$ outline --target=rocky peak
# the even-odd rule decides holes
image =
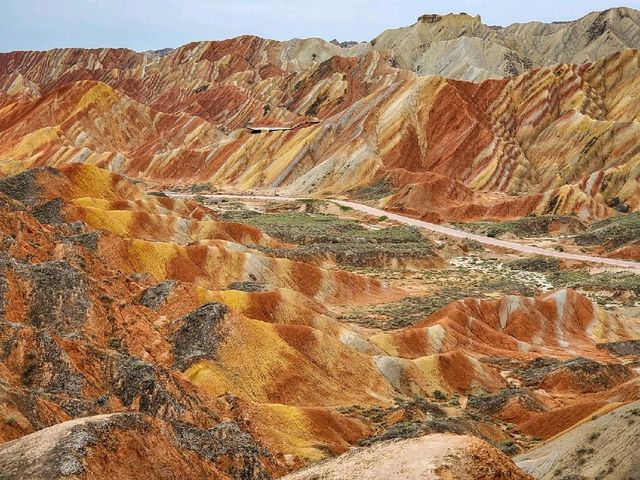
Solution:
[[[418,22],[425,23],[436,23],[440,21],[441,21],[442,17],[441,15],[435,14],[425,14],[418,17]]]
[[[472,16],[464,12],[457,14],[451,13],[446,15],[432,14],[425,14],[418,17],[417,22],[420,23],[433,24],[445,21],[445,22],[458,24],[461,23],[481,23],[481,19],[480,15]]]

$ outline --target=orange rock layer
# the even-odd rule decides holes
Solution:
[[[437,77],[423,77],[391,66],[392,51],[367,51],[359,57],[341,57],[326,51],[310,62],[300,51],[252,37],[187,45],[159,58],[122,50],[21,52],[0,55],[0,170],[5,176],[36,166],[84,162],[169,186],[203,182],[227,188],[280,190],[291,195],[349,195],[359,198],[364,187],[378,184],[380,205],[435,220],[505,219],[536,213],[576,214],[587,221],[616,213],[608,206],[621,202],[636,210],[640,201],[638,185],[638,87],[640,83],[637,50],[625,50],[588,65],[561,65],[528,71],[517,77],[473,83]],[[242,127],[248,123],[264,125],[296,125],[317,118],[321,122],[292,130],[253,134]]]
[[[438,391],[468,399],[467,409],[478,410],[499,421],[510,421],[526,434],[547,438],[608,406],[640,397],[637,375],[596,344],[640,338],[639,322],[607,312],[569,289],[534,298],[508,297],[493,301],[465,300],[449,305],[412,327],[388,332],[365,330],[337,321],[331,307],[397,294],[377,281],[354,274],[268,256],[250,248],[256,243],[275,244],[274,240],[255,229],[219,221],[215,212],[195,203],[148,195],[124,178],[87,164],[73,164],[60,169],[36,169],[0,180],[0,326],[4,352],[0,365],[4,401],[0,413],[7,420],[0,425],[1,440],[19,440],[0,445],[0,466],[15,468],[14,453],[36,445],[65,445],[67,427],[97,439],[78,461],[91,473],[109,447],[104,432],[121,439],[122,456],[157,445],[169,457],[193,458],[194,478],[235,478],[243,468],[276,476],[309,461],[340,453],[380,431],[380,425],[356,411],[387,411],[389,426],[410,413],[395,406],[398,398],[430,398]],[[514,388],[504,362],[518,362],[523,382],[530,378],[546,395]],[[500,430],[487,422],[466,420],[471,431],[495,442],[505,438]],[[243,291],[234,285],[259,281],[263,291]],[[222,440],[236,448],[225,453],[215,450]],[[143,430],[152,433],[141,443],[137,439]],[[76,424],[71,422],[81,417],[91,417]],[[119,420],[122,411],[133,415]],[[44,467],[36,461],[33,472]]]

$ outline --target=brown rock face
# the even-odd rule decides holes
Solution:
[[[463,480],[482,479],[529,480],[533,478],[522,472],[505,456],[487,444],[473,437],[444,434],[437,434],[396,442],[385,442],[366,449],[353,451],[338,458],[282,478],[289,480],[311,480],[319,478],[330,480],[358,480],[362,479],[377,480],[404,480],[410,478],[418,480],[447,480],[453,478]]]
[[[425,14],[418,17],[418,22],[430,23],[431,24],[436,23],[442,20],[442,16],[437,14]]]
[[[128,479],[135,478],[150,478],[167,479],[181,477],[200,479],[250,478],[264,479],[272,477],[255,458],[262,456],[267,459],[268,452],[253,443],[251,437],[230,424],[221,424],[209,430],[204,431],[176,424],[172,425],[155,418],[135,413],[120,413],[81,418],[61,423],[0,445],[0,467],[7,478],[23,479],[98,478]]]

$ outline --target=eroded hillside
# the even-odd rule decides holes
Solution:
[[[389,208],[438,221],[503,220],[534,214],[573,214],[588,222],[639,208],[638,167],[638,57],[632,25],[638,13],[627,8],[587,16],[574,24],[514,26],[495,30],[461,16],[420,22],[406,31],[386,32],[374,45],[389,44],[383,49],[364,48],[363,44],[346,49],[315,39],[278,42],[251,37],[188,44],[162,56],[119,50],[58,49],[46,52],[16,52],[0,55],[0,169],[6,176],[37,166],[83,161],[133,177],[176,186],[205,183],[215,188],[280,191],[290,195],[341,195],[370,200]],[[567,57],[545,50],[546,66],[516,71],[517,76],[472,83],[435,76],[418,77],[400,61],[403,46],[424,29],[460,29],[468,20],[476,25],[465,38],[508,42],[505,38],[555,38],[582,46],[587,31],[603,31],[594,41],[609,44]],[[253,135],[246,126],[292,128]]]
[[[471,434],[495,446],[464,441],[457,449],[473,448],[483,452],[473,463],[450,464],[451,471],[483,471],[483,458],[500,458],[504,469],[519,478],[515,465],[490,448],[497,447],[510,454],[527,449],[597,413],[639,398],[638,373],[626,363],[638,352],[622,352],[615,346],[632,345],[640,336],[640,320],[599,307],[583,293],[561,289],[531,297],[513,295],[507,282],[493,288],[497,299],[460,299],[441,309],[425,310],[410,323],[394,327],[366,320],[362,310],[376,304],[382,308],[423,295],[439,295],[428,278],[447,272],[456,281],[444,258],[466,247],[435,239],[391,225],[382,228],[350,212],[323,213],[315,202],[300,203],[300,209],[257,214],[253,208],[148,195],[125,178],[89,165],[72,164],[59,169],[35,169],[0,180],[2,217],[1,300],[3,393],[0,462],[7,478],[132,478],[151,471],[160,479],[175,471],[192,478],[274,478],[306,464],[360,446],[442,432]],[[247,224],[259,217],[272,236]],[[338,231],[350,231],[343,240],[326,225],[330,220]],[[436,468],[447,454],[443,450],[432,459]],[[146,457],[144,463],[130,464],[131,455]],[[386,250],[385,241],[397,246],[400,239],[406,246]],[[337,242],[331,250],[321,245],[330,238]]]
[[[575,22],[488,27],[472,15],[423,16],[411,27],[387,31],[370,42],[356,44],[307,39],[279,42],[250,36],[188,44],[169,51],[139,53],[121,49],[64,49],[0,54],[0,479],[79,479],[186,478],[203,479],[482,478],[627,479],[639,466],[633,449],[640,396],[640,275],[637,267],[640,225],[640,67],[638,11],[621,8],[589,15]],[[333,196],[368,204],[330,201]]]

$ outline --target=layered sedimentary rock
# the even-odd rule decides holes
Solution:
[[[168,188],[252,190],[292,195],[343,195],[435,221],[514,218],[534,214],[576,215],[586,221],[609,217],[578,238],[612,255],[633,257],[638,239],[631,232],[640,203],[639,174],[640,58],[637,50],[636,11],[620,8],[565,24],[489,28],[472,16],[425,16],[407,30],[386,32],[371,43],[341,45],[314,39],[279,42],[247,36],[225,41],[192,43],[171,51],[139,53],[116,49],[0,53],[0,397],[0,471],[9,478],[132,478],[144,475],[163,477],[270,479],[360,445],[372,447],[298,475],[342,478],[355,461],[379,472],[378,454],[429,478],[527,478],[511,462],[479,438],[512,454],[533,443],[554,437],[640,397],[636,368],[639,321],[604,308],[570,288],[531,297],[503,296],[489,300],[463,299],[388,331],[345,322],[340,313],[359,305],[403,299],[413,292],[368,275],[338,269],[368,266],[328,261],[329,255],[297,255],[294,248],[252,226],[224,221],[215,209],[158,192]],[[422,252],[422,266],[444,267],[444,254],[431,243]],[[549,451],[535,449],[525,468],[535,473],[548,465]],[[588,475],[603,467],[599,459],[579,464]],[[434,448],[430,455],[395,456],[398,450],[420,452]],[[384,440],[407,438],[407,450]],[[476,438],[431,435],[445,432],[472,435]],[[458,79],[426,75],[435,71]]]
[[[546,24],[541,22],[519,23],[504,27],[491,26],[483,24],[480,17],[466,14],[434,15],[423,15],[411,26],[386,31],[370,42],[375,49],[393,49],[396,53],[396,63],[421,75],[439,75],[466,80],[478,80],[516,75],[530,69],[558,63],[588,63],[625,48],[638,48],[640,39],[639,15],[637,11],[629,8],[617,8],[601,12],[595,12],[575,21]]]
[[[594,344],[598,343],[640,336],[637,324],[600,309],[585,297],[571,290],[563,289],[535,298],[524,298],[517,296],[507,296],[497,301],[482,301],[471,299],[455,302],[438,311],[424,321],[404,331],[381,334],[373,337],[374,341],[387,351],[398,353],[407,358],[416,358],[429,354],[436,354],[464,348],[477,352],[500,355],[502,347],[513,355],[517,352],[525,357],[531,354],[557,356],[571,356],[578,352],[598,355]]]
[[[167,186],[206,182],[215,186],[278,190],[291,195],[346,195],[376,199],[386,207],[436,220],[502,219],[542,213],[577,214],[587,221],[638,208],[638,101],[638,51],[626,49],[603,58],[605,51],[599,48],[596,63],[580,65],[563,64],[526,71],[517,77],[470,83],[440,77],[419,77],[399,66],[395,50],[367,50],[357,46],[348,51],[313,40],[283,43],[242,36],[233,40],[186,45],[163,56],[118,50],[57,50],[46,52],[17,52],[0,55],[0,132],[0,171],[7,176],[35,166],[85,162]],[[620,30],[637,12],[623,9],[606,12],[606,24]],[[248,124],[274,127],[287,126],[292,129],[252,134],[243,127]],[[578,26],[549,26],[568,38],[575,38]],[[531,27],[507,28],[514,35],[524,35]],[[458,21],[445,17],[425,29]]]
[[[637,375],[599,343],[623,343],[638,339],[638,322],[604,311],[576,292],[565,290],[534,299],[507,297],[494,301],[467,300],[451,304],[412,327],[383,333],[342,323],[330,308],[401,294],[372,278],[266,255],[251,247],[279,243],[255,228],[221,221],[215,211],[193,202],[146,194],[125,178],[90,165],[73,164],[60,169],[35,169],[0,180],[1,219],[0,314],[4,353],[0,365],[3,394],[0,462],[12,478],[57,476],[71,470],[79,476],[109,471],[117,479],[137,474],[127,462],[112,462],[114,470],[105,470],[105,459],[142,455],[158,469],[167,458],[196,478],[272,478],[311,461],[343,452],[357,444],[446,431],[472,434],[498,444],[506,434],[491,422],[511,422],[524,434],[546,438],[615,403],[639,398]],[[443,408],[424,399],[453,394],[469,400],[452,420]],[[60,461],[53,459],[57,452],[67,452],[78,439],[90,439]],[[36,447],[44,452],[38,458],[26,458],[24,453]],[[459,470],[483,468],[483,459]],[[122,447],[113,454],[114,437]]]

